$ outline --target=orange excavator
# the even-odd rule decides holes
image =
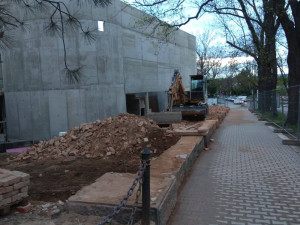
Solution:
[[[182,78],[178,70],[175,70],[172,80],[171,86],[169,87],[168,94],[168,104],[165,112],[153,113],[147,114],[148,118],[153,120],[160,124],[169,124],[179,122],[183,119],[184,120],[204,120],[206,116],[209,113],[207,101],[207,80],[205,76],[199,74],[190,76],[191,80],[191,85],[189,89],[185,90],[182,83]]]
[[[209,113],[207,102],[207,80],[205,76],[199,74],[197,75],[190,75],[191,80],[191,84],[189,90],[185,90],[183,86],[182,81],[181,75],[178,70],[175,70],[172,80],[172,83],[169,89],[168,94],[168,104],[167,111],[174,112],[182,112],[182,118],[188,120],[204,120],[206,115]]]

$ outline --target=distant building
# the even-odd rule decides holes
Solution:
[[[84,65],[83,72],[84,76],[78,84],[70,84],[66,78],[64,68],[62,43],[60,37],[52,37],[45,34],[44,27],[48,18],[42,15],[38,16],[31,15],[26,21],[30,26],[30,31],[17,33],[15,46],[2,54],[2,69],[8,138],[28,140],[36,140],[49,139],[60,132],[70,129],[83,123],[97,120],[127,112],[142,114],[145,106],[143,100],[145,93],[149,92],[150,107],[153,111],[163,109],[164,93],[169,87],[174,69],[179,69],[184,78],[184,83],[188,88],[189,82],[189,75],[196,73],[195,37],[178,29],[174,34],[174,38],[167,43],[163,43],[155,37],[148,37],[133,27],[135,22],[145,14],[119,1],[113,1],[113,4],[105,8],[97,8],[86,5],[76,10],[76,3],[69,8],[80,12],[80,20],[84,26],[95,27],[98,31],[98,39],[89,46],[84,41],[82,36],[78,33],[66,36],[66,44],[70,65],[75,62],[79,65]],[[4,104],[2,103],[2,111],[4,111]]]

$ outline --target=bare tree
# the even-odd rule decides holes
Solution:
[[[85,40],[89,43],[95,40],[96,37],[93,30],[83,27],[81,22],[76,16],[72,14],[67,4],[67,1],[43,0],[6,0],[0,2],[0,48],[5,49],[12,47],[14,43],[13,37],[8,34],[12,31],[21,28],[20,32],[27,27],[26,21],[25,21],[13,10],[17,7],[23,11],[24,15],[28,14],[39,15],[39,14],[48,15],[48,23],[45,28],[45,32],[51,35],[58,34],[61,38],[63,44],[64,58],[64,63],[67,76],[71,82],[79,82],[82,67],[77,67],[75,68],[69,65],[67,57],[67,52],[65,43],[66,29],[68,26],[74,30],[79,30],[84,36]],[[97,7],[104,7],[109,5],[112,0],[87,0],[83,1],[77,0],[75,4],[77,3],[78,7],[82,6],[84,4],[91,4]]]
[[[207,76],[209,78],[216,78],[216,76],[222,72],[222,58],[224,55],[224,46],[219,46],[213,41],[217,38],[215,34],[214,34],[210,31],[204,31],[203,33],[196,36],[196,46],[197,60],[197,64],[198,72],[203,75]]]
[[[270,95],[260,95],[259,104],[259,108],[263,111],[271,111],[275,117],[277,113],[275,98],[271,98],[274,93],[271,93],[272,90],[276,89],[277,77],[276,41],[276,34],[280,24],[276,18],[274,9],[275,1],[273,0],[263,0],[262,2],[241,0],[233,0],[229,1],[214,1],[212,8],[207,10],[209,12],[213,12],[219,14],[224,27],[228,44],[237,50],[253,57],[257,63],[258,71],[258,89],[260,93],[270,91]]]

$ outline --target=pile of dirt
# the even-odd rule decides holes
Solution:
[[[229,107],[223,106],[209,106],[209,114],[206,118],[206,120],[223,120],[226,115],[230,109]]]
[[[16,160],[40,160],[57,159],[74,160],[77,158],[104,158],[120,158],[124,157],[129,158],[140,158],[140,153],[143,148],[148,147],[154,154],[151,156],[155,156],[160,154],[178,141],[179,137],[171,131],[158,127],[155,122],[151,121],[144,117],[138,116],[131,114],[122,114],[116,117],[110,117],[103,120],[98,120],[94,122],[83,124],[70,130],[62,136],[54,138],[48,141],[42,141],[28,149],[27,151],[19,155]]]

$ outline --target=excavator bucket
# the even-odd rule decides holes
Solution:
[[[147,114],[147,118],[152,120],[156,122],[158,124],[168,124],[177,123],[182,121],[182,113],[180,112],[152,112]]]
[[[173,112],[181,112],[183,121],[184,120],[195,121],[200,121],[204,120],[207,114],[207,107],[203,106],[185,106],[183,107],[173,107]]]

